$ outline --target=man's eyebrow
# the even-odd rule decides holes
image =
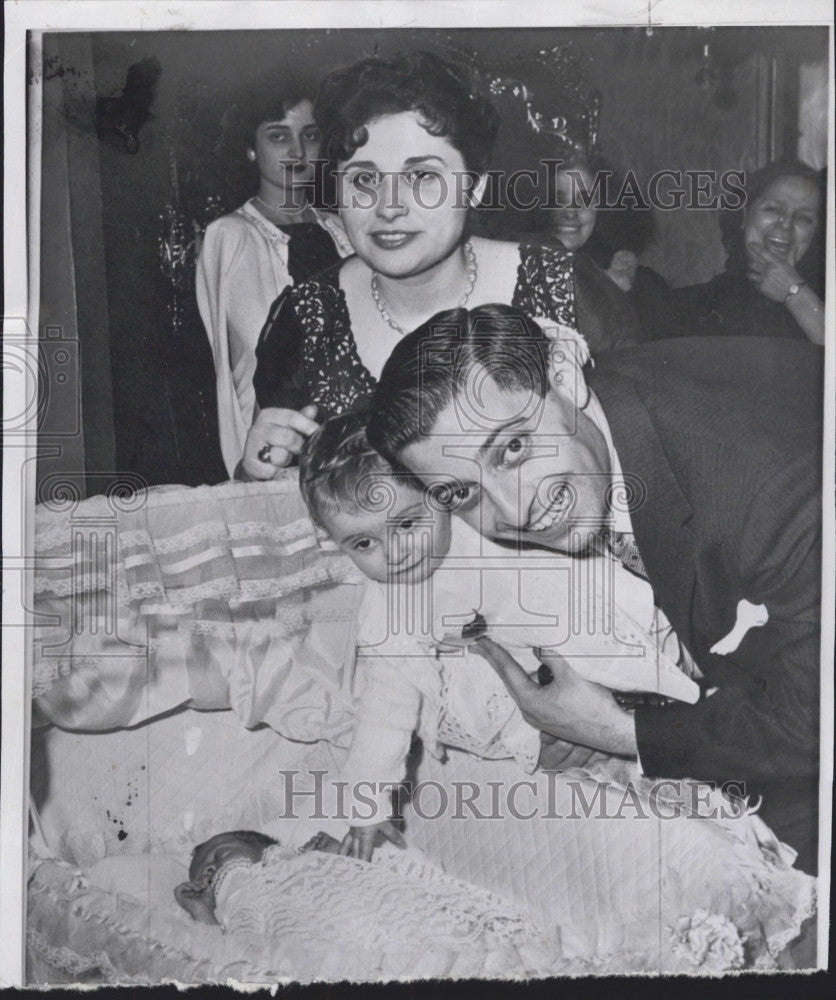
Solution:
[[[508,430],[527,422],[530,414],[525,413],[515,417],[504,424],[494,429],[479,449],[478,456],[483,457],[495,446],[495,442],[497,437]]]

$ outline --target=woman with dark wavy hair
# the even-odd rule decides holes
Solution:
[[[678,318],[673,332],[682,335],[705,334],[807,338],[815,344],[824,344],[824,242],[825,174],[797,160],[785,159],[773,163],[749,176],[745,185],[746,201],[742,208],[722,213],[720,221],[723,242],[728,254],[725,271],[707,283],[680,289],[673,293]]]
[[[220,443],[225,464],[231,477],[241,457],[255,407],[253,376],[256,368],[255,347],[268,309],[285,287],[313,275],[352,252],[336,216],[317,209],[316,166],[320,150],[320,131],[313,117],[312,97],[315,87],[308,81],[271,73],[242,90],[224,116],[222,149],[232,162],[244,164],[250,171],[253,196],[233,212],[213,221],[206,230],[197,267],[196,290],[199,309],[215,360]]]
[[[286,290],[275,303],[260,338],[255,383],[259,412],[247,439],[242,475],[260,480],[274,477],[278,469],[292,463],[319,420],[348,409],[370,392],[398,339],[442,310],[493,302],[509,303],[551,326],[575,327],[571,254],[559,246],[543,247],[468,236],[469,210],[480,202],[498,126],[498,114],[469,71],[432,53],[417,51],[386,58],[368,58],[330,74],[321,84],[313,112],[322,131],[322,150],[335,172],[340,218],[356,255],[320,275]]]

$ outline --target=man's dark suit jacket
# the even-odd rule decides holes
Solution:
[[[706,692],[697,704],[639,708],[636,712],[637,751],[645,774],[744,783],[752,805],[762,795],[761,814],[781,838],[800,851],[797,865],[811,872],[815,866],[819,733],[823,382],[823,351],[802,342],[705,337],[665,341],[599,358],[588,380],[603,406],[625,476],[638,477],[644,490],[631,514],[636,540],[659,605],[704,674]],[[767,606],[768,623],[748,631],[736,651],[723,657],[709,648],[733,629],[739,599]]]

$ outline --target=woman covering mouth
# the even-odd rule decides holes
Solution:
[[[788,258],[793,248],[792,243],[789,241],[773,237],[769,237],[764,239],[764,244],[774,253],[784,259]]]
[[[670,335],[731,335],[806,338],[818,345],[824,344],[824,248],[823,231],[824,175],[799,161],[783,159],[745,178],[745,208],[721,214],[720,224],[728,256],[725,272],[705,284],[675,291],[675,315],[670,322]]]

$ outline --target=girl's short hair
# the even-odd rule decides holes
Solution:
[[[355,409],[330,418],[306,442],[300,455],[299,476],[300,490],[312,521],[322,528],[322,510],[358,503],[357,487],[368,480],[369,475],[391,473],[391,466],[368,442],[366,435],[367,409]]]
[[[221,151],[236,156],[244,155],[247,149],[254,147],[256,130],[261,123],[282,120],[290,110],[306,99],[313,101],[317,89],[315,81],[298,75],[270,71],[236,90],[223,116],[221,123],[222,134]]]
[[[427,51],[410,51],[386,59],[375,57],[363,59],[346,68],[333,71],[323,80],[316,97],[314,115],[323,133],[322,153],[334,169],[339,162],[347,160],[367,141],[367,125],[383,116],[412,111],[419,113],[429,134],[446,138],[460,153],[468,170],[482,174],[488,167],[499,125],[499,116],[474,74],[467,68]]]
[[[746,197],[740,208],[720,210],[720,227],[723,244],[728,256],[726,271],[740,274],[748,269],[744,235],[746,211],[754,205],[774,182],[783,177],[797,177],[807,181],[819,191],[821,201],[819,225],[811,243],[798,265],[798,271],[819,294],[824,291],[825,243],[825,229],[823,222],[826,216],[826,171],[816,169],[795,158],[785,157],[771,163],[759,170],[745,176],[744,188]]]

